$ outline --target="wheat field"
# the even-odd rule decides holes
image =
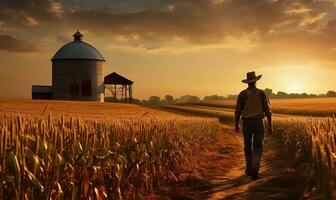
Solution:
[[[220,124],[214,119],[182,116],[133,105],[121,104],[103,104],[76,102],[22,101],[0,102],[1,113],[0,118],[0,199],[140,199],[153,192],[163,183],[176,179],[175,173],[182,161],[203,144],[212,144]],[[92,113],[96,114],[93,118]]]
[[[180,105],[163,107],[184,115],[128,104],[72,102],[54,101],[34,101],[16,100],[14,101],[0,101],[0,156],[2,161],[0,165],[0,199],[76,199],[80,198],[93,199],[140,199],[153,192],[162,184],[176,179],[176,171],[183,160],[188,158],[203,144],[212,144],[219,126],[218,120],[229,124],[233,122],[233,110],[222,106],[217,107],[213,105]],[[332,118],[284,115],[274,114],[275,137],[279,138],[284,146],[284,150],[300,164],[305,181],[306,189],[304,196],[317,196],[323,199],[336,199],[336,121]],[[326,110],[327,105],[331,106],[330,99],[322,104]],[[194,115],[201,115],[212,118],[194,117]],[[298,100],[302,105],[304,100]],[[325,114],[325,109],[320,111]]]
[[[107,119],[105,118],[117,119],[135,117],[163,117],[163,118],[176,116],[176,115],[169,113],[132,104],[112,103],[89,102],[73,101],[58,101],[54,100],[50,101],[46,100],[0,100],[0,113],[25,114],[27,115],[40,117],[40,116],[49,114],[56,115],[64,115],[69,117],[74,116],[78,116],[82,118],[91,119]]]
[[[336,199],[336,122],[334,118],[322,119],[313,119],[315,118],[305,119],[296,119],[276,121],[275,126],[275,132],[281,139],[286,149],[293,157],[296,160],[301,164],[302,173],[308,186],[306,189],[304,196],[309,197],[312,193],[322,199]]]
[[[300,165],[300,170],[305,182],[303,183],[306,187],[306,191],[303,195],[307,198],[313,196],[317,197],[319,199],[336,199],[336,123],[335,118],[321,117],[314,117],[274,114],[273,118],[275,137],[279,138],[284,147],[285,152],[293,157],[291,159],[296,161]],[[217,107],[215,103],[211,105],[202,103],[203,104],[187,104],[168,106],[164,106],[163,108],[176,112],[204,116],[217,117],[221,122],[228,123],[234,123],[234,114],[233,110],[222,106],[222,103]],[[291,109],[295,108],[290,99],[288,105],[291,105]],[[329,106],[334,107],[336,106],[336,101],[335,104]],[[303,103],[303,99],[297,101]],[[321,112],[325,112],[323,109]],[[276,102],[280,103],[281,101]]]
[[[321,117],[327,116],[332,117],[336,112],[336,98],[306,98],[302,99],[271,99],[271,103],[272,109],[275,113],[282,114],[304,115],[305,116],[323,116]],[[235,109],[236,100],[224,100],[222,101],[212,101],[195,103],[187,104],[190,105],[195,105],[224,108]]]

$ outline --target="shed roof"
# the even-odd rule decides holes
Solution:
[[[74,41],[70,42],[71,43],[66,44],[57,51],[51,60],[53,61],[55,60],[76,59],[85,59],[96,60],[105,61],[104,57],[102,56],[96,48],[91,45],[87,43],[82,41],[82,39],[83,35],[78,31],[72,36],[74,37]]]
[[[134,83],[134,82],[120,75],[115,72],[114,72],[110,74],[106,76],[105,76],[104,80],[104,84],[118,84],[122,85],[124,84],[129,85]]]

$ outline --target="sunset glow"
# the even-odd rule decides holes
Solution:
[[[336,0],[0,0],[0,159],[0,199],[95,199],[99,200],[178,199],[231,199],[235,200],[258,199],[336,199],[336,29]]]
[[[315,72],[316,68],[317,67],[303,66],[297,66],[293,65],[295,66],[282,67],[283,81],[283,91],[285,91],[289,93],[300,93],[309,92],[313,86],[312,87],[313,82],[308,81],[313,79],[314,70]]]
[[[304,88],[302,87],[302,83],[299,83],[295,81],[291,82],[290,82],[285,90],[286,91],[288,91],[290,93],[302,93],[304,92]]]
[[[258,0],[212,1],[206,0],[160,1],[156,0],[146,1],[88,1],[62,0],[22,1],[15,3],[6,0],[0,2],[0,11],[5,14],[0,16],[0,98],[30,98],[32,84],[51,84],[51,58],[61,46],[71,41],[73,32],[80,30],[84,35],[84,40],[96,47],[106,60],[104,75],[116,71],[134,81],[134,96],[138,98],[146,98],[152,95],[162,96],[169,94],[177,97],[187,94],[202,96],[215,94],[222,95],[235,94],[247,85],[241,83],[249,70],[264,75],[258,84],[262,88],[272,88],[274,92],[281,91],[292,93],[324,93],[335,88],[334,78],[336,62],[336,9],[334,0],[316,1],[278,1]]]

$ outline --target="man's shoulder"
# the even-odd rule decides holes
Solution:
[[[257,88],[257,91],[262,94],[266,94],[264,90]]]
[[[266,92],[264,90],[257,88],[257,92],[258,91],[262,98],[266,98],[267,96]]]
[[[245,96],[247,93],[247,89],[242,90],[239,94],[239,96]]]
[[[238,98],[239,101],[244,101],[247,97],[247,89],[243,90],[239,93]]]

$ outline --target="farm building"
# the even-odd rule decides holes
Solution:
[[[52,99],[52,90],[51,86],[45,86],[37,85],[33,85],[32,88],[32,99]]]
[[[122,102],[132,102],[132,87],[133,81],[129,80],[126,78],[120,75],[115,72],[114,72],[104,77],[106,78],[104,78],[105,89],[110,92],[114,101],[116,101],[118,98],[119,96],[119,101]]]
[[[52,63],[52,86],[32,86],[32,98],[34,99],[38,98],[40,99],[45,97],[46,99],[67,100],[94,101],[98,101],[103,102],[105,95],[105,88],[111,85],[111,79],[105,79],[110,81],[105,85],[103,72],[105,59],[104,58],[95,47],[83,41],[83,35],[78,31],[73,35],[74,40],[60,48],[51,59]],[[129,86],[129,81],[127,85],[122,85],[123,94],[122,98],[132,99],[131,94],[131,86]],[[49,88],[49,97],[46,93],[47,88]],[[40,91],[44,91],[43,95]],[[128,93],[128,97],[124,95]]]

